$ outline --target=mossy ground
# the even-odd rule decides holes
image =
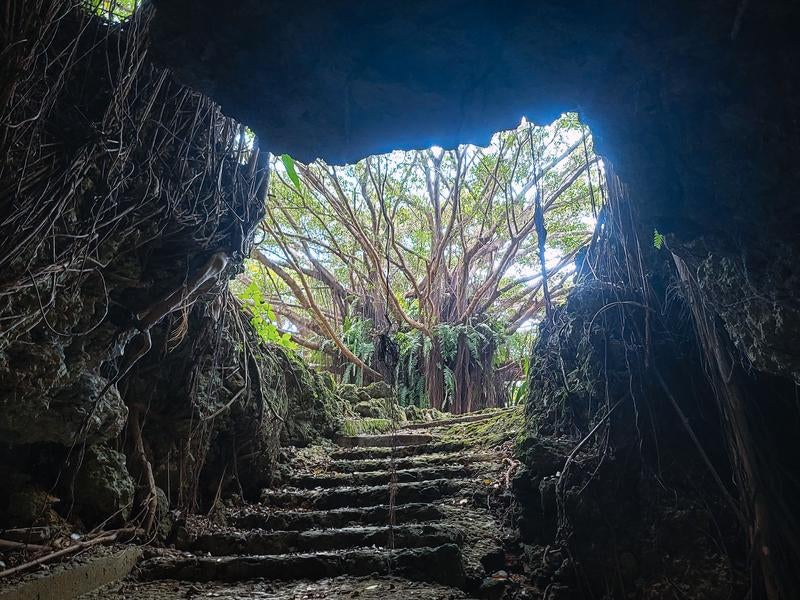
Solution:
[[[347,436],[352,436],[364,434],[377,434],[386,433],[392,430],[392,422],[390,419],[378,418],[349,418],[344,420],[340,430],[341,434]]]
[[[524,413],[522,405],[511,409],[487,409],[484,413],[496,412],[496,414],[484,420],[468,423],[452,425],[443,432],[441,437],[444,442],[463,442],[470,446],[487,448],[499,446],[505,442],[517,439],[524,427]]]

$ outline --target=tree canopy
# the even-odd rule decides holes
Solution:
[[[273,158],[273,176],[259,243],[242,292],[255,317],[257,303],[268,306],[272,336],[315,353],[317,358],[346,381],[387,379],[398,385],[403,400],[459,412],[498,404],[506,392],[500,383],[520,380],[525,353],[518,339],[549,312],[569,288],[575,255],[589,241],[602,194],[599,158],[594,154],[591,135],[575,114],[566,114],[550,126],[540,127],[523,121],[518,128],[496,134],[485,149],[467,144],[451,150],[434,148],[368,157],[354,165],[332,166],[320,161],[304,165],[285,156]]]

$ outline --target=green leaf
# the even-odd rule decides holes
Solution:
[[[295,167],[295,162],[293,158],[287,154],[283,154],[281,157],[282,162],[286,170],[288,176],[292,182],[299,193],[302,193],[301,187],[301,183]]]
[[[654,229],[653,238],[653,245],[657,250],[661,250],[664,244],[665,240],[665,236],[656,229]]]

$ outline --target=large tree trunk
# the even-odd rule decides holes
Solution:
[[[451,411],[458,414],[480,410],[497,405],[497,395],[494,381],[493,352],[480,357],[480,362],[476,361],[471,352],[468,345],[466,335],[461,334],[458,341],[458,350],[453,370],[455,381],[455,396]]]
[[[444,374],[442,364],[442,358],[440,345],[438,341],[434,339],[429,353],[424,362],[425,390],[431,407],[442,411],[444,399]]]

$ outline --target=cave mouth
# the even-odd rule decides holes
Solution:
[[[382,380],[396,386],[400,404],[460,413],[519,404],[524,392],[528,357],[540,322],[563,302],[574,283],[576,259],[589,245],[606,194],[603,161],[595,154],[592,133],[575,113],[566,113],[547,126],[536,126],[523,118],[517,127],[494,134],[486,147],[464,144],[447,151],[439,147],[370,156],[352,165],[332,166],[319,159],[306,165],[286,155],[271,158],[272,176],[265,211],[254,250],[233,289],[252,315],[251,323],[266,341],[286,345],[343,384],[364,385]]]
[[[275,0],[242,3],[231,11],[215,0],[152,0],[128,15],[136,0],[64,0],[10,0],[0,16],[0,267],[0,477],[0,592],[50,577],[43,564],[107,558],[84,550],[121,542],[160,545],[114,593],[143,598],[170,594],[274,592],[282,579],[309,579],[286,593],[368,598],[421,589],[430,597],[605,597],[794,599],[800,597],[797,451],[800,312],[798,308],[796,166],[798,95],[796,2],[574,3],[312,2],[293,12]],[[574,274],[548,264],[548,250],[589,231],[545,208],[553,177],[518,205],[501,169],[481,187],[468,175],[443,176],[474,155],[459,142],[484,142],[515,114],[543,124],[559,116],[553,107],[572,107],[591,117],[598,150],[610,162],[587,169],[598,220],[585,251],[576,251]],[[520,294],[534,299],[532,315],[520,314],[518,333],[534,324],[529,357],[507,345],[491,311]],[[418,181],[400,202],[390,175],[403,161],[382,158],[336,167],[389,148],[425,148],[437,140],[441,147],[422,151]],[[511,242],[469,228],[484,221],[492,234],[536,231],[502,264]],[[466,258],[479,266],[474,287],[457,270]],[[247,138],[247,125],[277,154],[271,159]],[[307,233],[328,227],[325,249],[311,247]],[[325,594],[332,573],[346,577],[336,594]],[[508,279],[481,285],[499,264]],[[516,356],[502,385],[503,352]],[[266,262],[243,263],[254,245]],[[555,271],[552,291],[536,268]]]

